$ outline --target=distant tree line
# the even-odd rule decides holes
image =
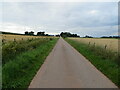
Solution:
[[[103,36],[100,38],[120,38],[120,35],[116,36]]]
[[[61,32],[60,36],[59,34],[57,35],[56,36],[57,37],[61,37],[59,36],[64,37],[81,37],[76,34],[72,34],[69,32]],[[54,36],[54,35],[45,34],[45,32],[37,32],[37,36]],[[32,31],[28,32],[27,30],[25,33],[25,35],[34,35],[34,32]]]
[[[45,34],[45,32],[37,32],[37,36],[51,36],[49,34]],[[34,35],[34,32],[32,31],[29,32],[27,31],[26,30],[25,35]]]
[[[120,34],[119,36],[103,36],[99,38],[120,38]],[[91,36],[85,35],[87,36],[82,37],[85,38],[94,38]]]
[[[25,34],[16,33],[6,32],[0,31],[1,34],[6,34],[17,35],[23,35]]]
[[[72,34],[69,32],[61,32],[60,36],[65,38],[66,37],[81,37],[76,34]]]
[[[57,36],[56,34],[56,37],[60,37],[59,33]]]
[[[76,34],[72,34],[69,32],[61,32],[60,34],[54,36],[57,36],[55,37],[61,37],[59,36],[64,37],[80,37],[80,36]],[[16,33],[6,32],[0,31],[1,34],[6,34],[19,35],[33,35],[34,37],[34,32],[32,31],[28,32],[27,30],[24,34]],[[37,32],[37,36],[53,36],[55,35],[53,35],[45,34],[45,32]],[[120,38],[120,35],[116,36],[103,36],[99,38]],[[91,36],[87,35],[82,38],[94,38]],[[35,34],[35,36],[36,36],[36,35]]]
[[[29,32],[27,31],[26,30],[25,35],[34,35],[34,32],[33,31]]]
[[[87,35],[83,38],[92,38],[94,37],[90,36]]]
[[[45,32],[37,32],[37,36],[51,36],[49,34],[45,34]]]

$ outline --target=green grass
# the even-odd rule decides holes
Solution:
[[[44,38],[41,38],[37,39],[31,39],[23,41],[11,42],[10,42],[6,44],[2,45],[2,65],[3,65],[13,59],[18,55],[22,53],[22,52],[26,52],[26,51],[34,49],[38,46],[45,43],[46,42],[50,40],[45,38]]]
[[[2,77],[3,83],[3,88],[27,88],[29,85],[34,76],[40,67],[43,63],[45,59],[51,51],[57,41],[57,39],[52,39],[54,40],[45,41],[47,42],[41,42],[44,44],[39,44],[39,46],[37,46],[37,48],[30,50],[29,50],[18,55],[12,60],[8,60],[10,61],[8,62],[3,66],[2,70],[2,74],[3,78]],[[41,43],[40,41],[39,43]]]
[[[111,51],[108,51],[103,48],[96,46],[89,46],[86,44],[81,43],[73,40],[68,39],[64,39],[70,44],[83,55],[95,66],[96,66],[96,68],[102,72],[104,73],[102,74],[104,74],[118,86],[120,86],[120,78],[119,80],[120,75],[119,70],[120,72],[120,64],[118,63],[119,61],[120,54],[119,56],[118,53],[115,53]]]

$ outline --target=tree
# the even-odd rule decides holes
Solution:
[[[32,31],[28,33],[30,34],[28,35],[34,35],[34,32]]]
[[[56,34],[56,37],[60,37],[59,33],[57,36]]]
[[[30,33],[27,31],[26,30],[25,35],[28,35]]]
[[[72,34],[69,32],[61,32],[60,36],[65,38],[66,37],[81,37],[76,34]]]
[[[92,38],[94,37],[90,36],[86,35],[85,38]]]
[[[29,32],[27,31],[26,30],[25,35],[34,35],[34,32],[33,31]]]
[[[70,37],[71,35],[71,33],[69,32],[63,32],[59,35],[62,37],[67,38],[65,37]]]
[[[45,36],[45,32],[37,32],[37,35],[40,36]]]

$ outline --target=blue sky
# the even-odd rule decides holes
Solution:
[[[118,33],[118,3],[116,2],[3,2],[5,3],[0,3],[1,6],[2,4],[2,11],[0,11],[0,15],[2,15],[1,22],[0,21],[1,26],[0,31],[5,31],[12,32],[23,33],[26,31],[31,31],[31,30],[35,32],[42,31],[44,31],[49,34],[58,34],[63,31],[68,31],[72,33],[76,33],[81,36],[89,35],[97,37],[101,36],[110,35],[117,35]]]

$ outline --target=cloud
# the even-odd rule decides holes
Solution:
[[[116,33],[117,29],[112,27],[115,27],[118,23],[118,18],[117,20],[118,14],[118,3],[116,2],[83,2],[79,3],[73,2],[74,3],[62,2],[59,3],[57,2],[17,2],[4,2],[3,5],[3,9],[2,13],[3,17],[3,22],[6,23],[7,23],[6,26],[8,28],[7,24],[10,23],[14,23],[13,27],[14,26],[18,27],[21,29],[25,31],[25,29],[20,28],[25,26],[27,27],[31,27],[35,32],[40,31],[44,31],[50,33],[59,33],[62,31],[69,31],[69,30],[74,33],[76,33],[80,35],[84,35],[88,34],[95,36],[105,35],[109,35],[112,33]],[[17,32],[24,32],[17,29],[16,28]],[[6,30],[10,31],[13,29],[7,29]],[[109,34],[108,32],[109,30]]]
[[[98,10],[91,10],[89,13],[93,15],[97,14],[98,12]]]
[[[116,25],[114,26],[109,26],[95,27],[80,27],[72,28],[67,31],[69,31],[73,33],[79,33],[79,35],[83,37],[83,36],[88,35],[95,36],[93,37],[97,37],[100,36],[98,37],[103,36],[116,35],[118,35],[118,26]]]
[[[26,31],[32,31],[30,30],[34,31],[35,30],[27,26],[23,26],[18,24],[12,23],[1,23],[0,26],[0,31],[11,32],[17,33],[21,32],[22,34]]]

